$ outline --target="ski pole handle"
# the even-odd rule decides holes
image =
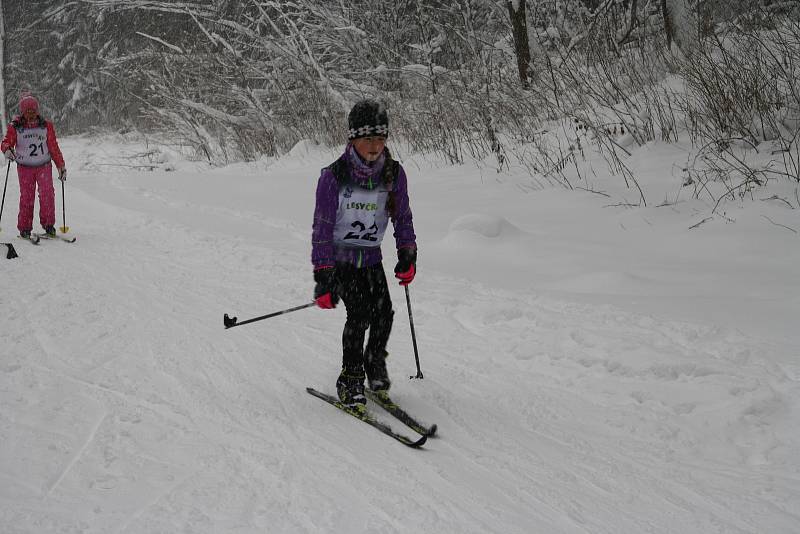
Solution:
[[[246,320],[239,322],[235,316],[231,318],[228,314],[224,314],[224,325],[226,329],[246,324],[271,318],[277,316],[289,313],[313,306],[316,306],[316,302],[312,300],[312,302],[295,307]]]

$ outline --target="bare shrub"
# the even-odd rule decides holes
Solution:
[[[786,177],[798,181],[798,134],[800,130],[800,85],[797,81],[800,67],[800,24],[791,18],[766,16],[764,8],[749,12],[723,25],[717,34],[700,45],[693,59],[681,65],[688,91],[676,93],[676,105],[684,113],[686,126],[696,147],[689,165],[689,184],[694,186],[694,195],[699,198],[708,195],[715,203],[715,211],[722,201],[751,195],[755,188],[765,185],[771,177]]]

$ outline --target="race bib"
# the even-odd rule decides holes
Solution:
[[[386,204],[389,191],[379,188],[370,190],[351,184],[341,186],[339,192],[339,207],[337,211],[337,218],[334,230],[334,241],[338,246],[353,247],[380,247],[389,219]]]
[[[45,165],[51,161],[51,159],[47,145],[47,131],[46,127],[36,127],[32,128],[20,128],[17,135],[16,154],[16,162],[24,166],[29,166],[33,167]]]

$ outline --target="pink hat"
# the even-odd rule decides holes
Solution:
[[[20,112],[23,113],[30,109],[38,112],[39,104],[36,98],[30,94],[26,94],[20,99],[19,106]]]

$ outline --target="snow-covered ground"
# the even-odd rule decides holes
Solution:
[[[0,237],[15,244],[20,258],[0,261],[0,528],[3,533],[173,533],[354,532],[551,533],[800,533],[800,328],[796,327],[800,308],[800,215],[796,186],[778,180],[744,201],[728,201],[720,214],[690,230],[711,215],[712,201],[695,199],[680,185],[685,146],[657,144],[639,148],[629,161],[650,200],[648,208],[624,206],[639,195],[598,170],[585,187],[609,194],[536,188],[522,171],[499,175],[481,166],[449,167],[428,158],[405,157],[420,249],[418,277],[410,288],[424,380],[407,379],[416,372],[403,291],[394,285],[396,323],[389,347],[395,399],[428,423],[438,423],[440,435],[421,450],[408,449],[305,393],[306,385],[331,391],[340,366],[340,339],[345,310],[310,309],[230,330],[222,328],[223,312],[243,319],[306,303],[311,299],[310,228],[316,177],[337,153],[300,144],[289,157],[211,170],[157,150],[147,158],[132,144],[75,138],[61,142],[71,171],[67,187],[67,221],[78,243],[44,242],[38,248],[14,237],[18,191],[12,168]],[[389,270],[394,266],[391,236],[383,244]]]

